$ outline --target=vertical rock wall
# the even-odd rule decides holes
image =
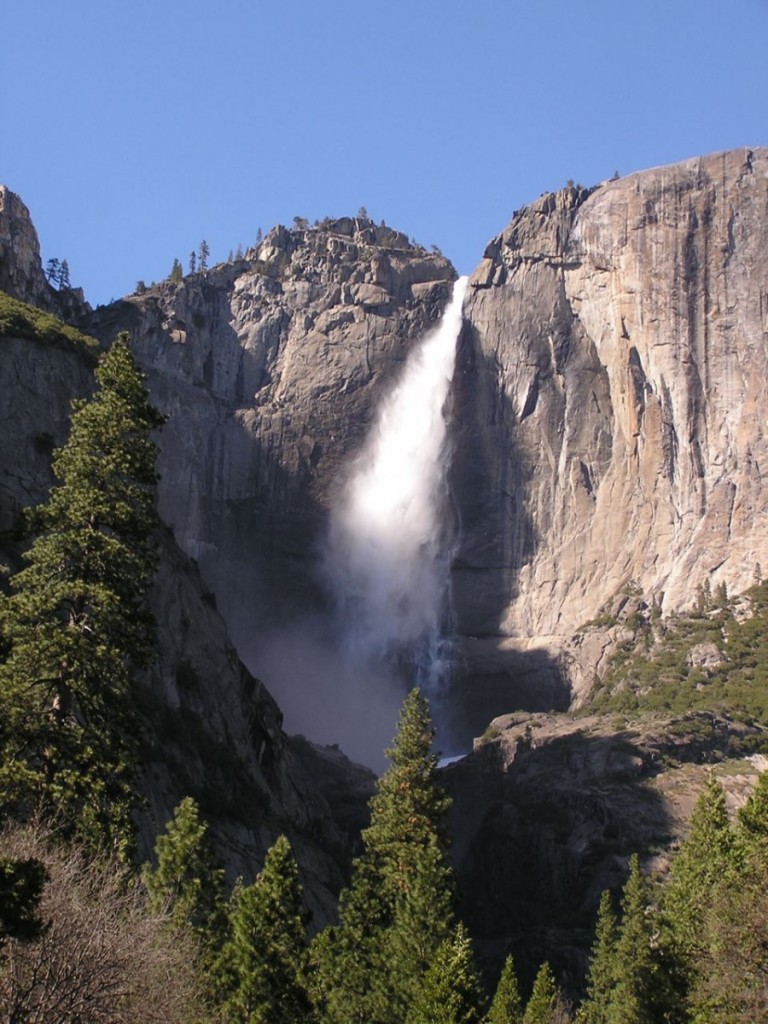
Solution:
[[[5,186],[0,184],[0,290],[20,300],[52,313],[66,320],[84,314],[89,308],[85,302],[82,290],[78,288],[69,288],[59,291],[49,285],[42,267],[38,235],[32,222],[29,211],[19,196]]]
[[[725,582],[732,591],[748,587],[768,541],[768,496],[763,481],[768,459],[764,398],[768,349],[768,150],[743,150],[716,155],[607,182],[590,191],[573,187],[544,197],[518,213],[504,232],[492,241],[470,282],[456,401],[457,447],[454,486],[463,529],[454,582],[460,632],[485,637],[544,638],[556,644],[623,594],[637,588],[671,611],[691,604],[697,584]]]
[[[456,274],[447,260],[410,245],[404,235],[364,219],[341,219],[310,229],[275,229],[245,259],[157,287],[92,315],[89,329],[107,340],[123,328],[131,332],[137,358],[148,374],[153,400],[167,416],[160,462],[160,508],[182,548],[198,562],[223,611],[239,649],[247,654],[258,641],[258,629],[321,603],[316,575],[317,547],[342,466],[363,443],[377,397],[398,372],[410,348],[447,303]]]

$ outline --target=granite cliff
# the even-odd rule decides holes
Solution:
[[[768,150],[742,150],[707,157],[606,182],[591,190],[573,186],[541,198],[516,214],[507,229],[491,242],[470,281],[455,398],[456,449],[453,484],[462,531],[452,579],[459,634],[474,638],[465,643],[465,658],[500,713],[504,680],[533,667],[534,676],[561,705],[586,696],[604,650],[598,638],[571,640],[581,623],[621,606],[634,593],[659,604],[664,614],[690,606],[697,586],[726,584],[731,593],[747,588],[768,541],[768,496],[763,479],[768,457],[762,411],[768,332]],[[522,699],[536,700],[529,687]]]
[[[605,182],[592,190],[571,186],[526,206],[488,247],[470,282],[452,406],[453,492],[460,539],[452,576],[459,658],[456,730],[463,740],[509,706],[562,707],[585,698],[608,641],[576,635],[580,624],[640,593],[668,613],[689,604],[696,585],[726,583],[732,592],[748,586],[766,540],[768,499],[761,477],[766,452],[759,403],[763,391],[768,297],[763,257],[768,239],[768,153],[744,149]],[[259,661],[259,630],[324,603],[315,570],[316,549],[343,465],[361,443],[378,397],[397,373],[409,348],[445,304],[455,272],[446,260],[410,245],[404,236],[366,220],[344,219],[294,230],[276,229],[247,258],[128,298],[88,318],[88,328],[102,338],[129,328],[158,405],[170,416],[163,447],[161,509],[183,549],[198,561],[245,659]]]
[[[428,323],[438,317],[456,274],[447,260],[411,246],[405,236],[366,220],[348,218],[305,229],[276,228],[245,258],[129,297],[87,318],[92,333],[107,339],[123,328],[131,331],[137,358],[147,373],[154,401],[169,418],[162,445],[160,507],[182,548],[198,561],[238,641],[248,647],[254,629],[316,599],[311,560],[323,512],[327,510],[341,465],[359,445],[375,401]]]
[[[0,183],[0,290],[34,306],[68,320],[85,313],[90,309],[80,288],[55,289],[48,281],[42,267],[38,235],[32,223],[28,209],[19,196]]]
[[[351,680],[344,698],[337,683],[346,671],[334,652],[323,646],[329,623],[315,624],[310,617],[328,606],[318,575],[318,549],[344,468],[362,444],[378,399],[397,375],[414,344],[441,313],[457,275],[447,259],[411,244],[404,235],[364,218],[342,218],[310,227],[276,228],[242,259],[151,288],[98,311],[82,321],[90,332],[106,341],[122,329],[131,333],[137,358],[146,372],[153,401],[167,417],[160,459],[160,512],[182,548],[197,561],[247,665],[266,677],[292,728],[343,746],[351,756],[380,768],[384,746],[391,740],[402,691],[369,694],[353,714],[368,721],[350,722]]]

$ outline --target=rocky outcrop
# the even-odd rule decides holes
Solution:
[[[160,464],[160,509],[183,549],[197,560],[216,597],[239,649],[247,655],[257,642],[258,628],[322,603],[315,577],[316,548],[342,464],[361,446],[376,398],[397,373],[412,344],[444,308],[456,273],[446,259],[409,244],[405,236],[364,219],[347,218],[295,229],[275,228],[246,258],[154,288],[95,313],[87,322],[90,330],[106,340],[123,328],[131,333],[137,358],[147,372],[153,400],[167,416]]]
[[[629,854],[637,851],[644,871],[662,878],[685,830],[694,804],[712,772],[723,785],[732,814],[743,804],[768,761],[763,755],[743,756],[742,750],[764,734],[764,730],[705,713],[673,717],[651,716],[625,722],[614,717],[514,714],[494,719],[471,755],[445,769],[444,778],[454,800],[452,810],[453,849],[462,914],[489,968],[498,970],[510,951],[530,984],[542,959],[551,958],[556,973],[575,991],[582,985],[600,893],[607,888],[618,891],[627,879]]]
[[[545,196],[515,215],[509,227],[491,243],[470,281],[455,400],[456,448],[453,485],[461,522],[461,541],[454,572],[454,594],[460,633],[502,641],[517,657],[534,638],[552,652],[552,676],[588,689],[594,674],[592,654],[568,640],[579,626],[633,591],[657,600],[665,613],[691,605],[697,585],[726,583],[732,593],[749,586],[768,542],[768,492],[763,481],[768,458],[762,410],[768,337],[768,150],[742,150],[698,159],[609,181],[591,190],[573,187]]]
[[[43,500],[52,481],[50,465],[53,449],[63,444],[68,436],[71,399],[89,394],[93,386],[93,356],[72,346],[53,347],[50,343],[24,338],[0,337],[0,509],[0,546],[10,543],[19,525],[22,510]]]
[[[59,291],[50,285],[43,271],[38,236],[27,208],[18,195],[0,184],[0,289],[13,297],[64,318],[69,319],[83,314],[89,309],[80,288],[69,288]]]

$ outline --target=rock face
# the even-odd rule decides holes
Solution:
[[[0,289],[25,302],[49,310],[53,307],[52,289],[49,285],[42,270],[38,237],[27,208],[19,197],[5,186],[0,185]]]
[[[105,339],[122,329],[130,330],[137,358],[147,372],[153,401],[170,418],[162,436],[160,508],[182,548],[198,561],[242,652],[252,651],[258,628],[321,602],[314,572],[317,545],[340,467],[360,446],[377,396],[398,371],[413,342],[442,311],[456,275],[448,260],[410,245],[404,235],[366,220],[348,218],[290,231],[278,227],[242,259],[129,298],[88,318],[88,329]]]
[[[22,510],[43,500],[52,481],[50,466],[52,451],[67,440],[71,399],[89,394],[93,386],[93,367],[95,360],[69,346],[55,347],[40,341],[3,337],[0,341],[0,511],[0,544],[7,543],[17,528]]]
[[[486,645],[499,651],[498,637],[516,657],[535,637],[553,653],[552,678],[588,687],[595,667],[586,651],[565,648],[577,627],[632,590],[655,597],[665,613],[691,604],[696,585],[726,583],[732,592],[748,587],[768,542],[768,494],[762,478],[768,459],[762,408],[768,349],[768,150],[745,150],[716,155],[607,182],[590,191],[575,186],[543,197],[517,214],[507,229],[490,243],[470,282],[455,399],[456,449],[453,484],[461,525],[461,543],[453,575],[459,633],[486,639]]]
[[[80,289],[74,288],[59,292],[48,283],[41,264],[39,240],[28,210],[20,198],[4,185],[0,185],[0,290],[18,299],[67,319],[83,314],[88,308]]]
[[[137,693],[146,730],[144,790],[148,801],[141,817],[141,857],[150,856],[154,840],[183,796],[192,794],[213,826],[215,842],[232,881],[239,873],[252,880],[267,850],[281,832],[288,834],[299,862],[316,928],[334,917],[336,896],[341,887],[361,828],[367,821],[366,803],[373,790],[373,776],[368,770],[353,764],[341,753],[287,737],[282,730],[282,714],[267,690],[239,661],[211,592],[205,587],[193,562],[180,551],[168,530],[160,534],[160,564],[150,601],[158,626],[157,658]],[[71,344],[58,344],[1,336],[0,347],[0,564],[18,565],[20,543],[17,534],[20,510],[43,502],[53,481],[50,466],[52,450],[66,442],[71,399],[87,396],[93,389],[94,353]]]
[[[638,852],[645,872],[664,875],[698,797],[713,772],[724,788],[731,813],[746,800],[767,760],[763,755],[739,756],[746,739],[762,734],[761,730],[701,712],[675,718],[649,717],[626,723],[614,718],[516,714],[495,719],[470,756],[444,770],[445,780],[454,800],[452,810],[453,852],[463,916],[487,964],[498,970],[510,951],[530,984],[543,958],[554,958],[555,973],[575,990],[582,984],[600,893],[607,888],[618,891],[627,879],[629,854]]]
[[[368,822],[367,803],[373,791],[373,773],[349,761],[341,752],[287,737],[282,729],[282,713],[264,685],[245,668],[233,647],[211,592],[203,585],[197,569],[167,533],[161,547],[161,560],[152,595],[152,608],[159,626],[157,657],[140,690],[141,709],[148,727],[144,788],[148,803],[141,820],[144,857],[151,855],[152,837],[161,832],[182,796],[192,794],[212,827],[218,852],[232,883],[236,877],[254,878],[267,850],[282,833],[288,836],[300,867],[314,929],[334,919],[337,894],[344,884],[360,830]]]

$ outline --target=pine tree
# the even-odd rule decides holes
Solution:
[[[491,1006],[485,1020],[485,1024],[522,1024],[523,1016],[523,1009],[513,957],[509,955],[506,959],[494,996]]]
[[[15,858],[0,856],[0,965],[2,961],[2,952],[5,941],[10,938],[28,941],[36,939],[43,929],[43,922],[39,915],[39,906],[43,888],[47,880],[47,873],[45,867],[38,859],[29,857]]]
[[[168,279],[171,283],[178,283],[182,281],[183,277],[183,271],[181,262],[175,257]]]
[[[738,834],[741,844],[758,851],[762,851],[768,854],[768,771],[759,774],[755,788],[744,806],[738,812]]]
[[[724,791],[715,778],[711,777],[706,788],[697,801],[691,819],[689,834],[671,865],[669,877],[664,894],[664,919],[679,954],[692,967],[702,951],[703,934],[701,924],[710,901],[713,887],[718,883],[731,860],[734,852],[734,836],[729,823]]]
[[[58,280],[60,269],[60,262],[58,258],[53,257],[48,260],[46,266],[46,277],[51,284],[56,284]]]
[[[611,1024],[611,1015],[610,1011],[617,979],[616,947],[617,939],[617,923],[610,892],[606,889],[602,894],[599,906],[595,935],[591,953],[587,983],[587,997],[580,1010],[578,1017],[579,1024]]]
[[[201,272],[207,270],[208,264],[208,258],[210,254],[210,249],[207,241],[203,240],[199,244],[198,259],[198,267]]]
[[[648,914],[649,896],[645,881],[641,874],[637,854],[630,858],[630,875],[623,889],[621,930],[616,945],[616,980],[608,1018],[611,1024],[656,1024],[654,979],[655,969],[651,945],[652,925]]]
[[[340,895],[340,926],[327,929],[313,942],[314,1000],[323,1007],[326,1021],[345,1024],[358,1021],[374,1024],[402,1021],[438,946],[449,935],[452,922],[452,887],[444,820],[449,801],[438,783],[436,773],[437,757],[432,751],[433,734],[427,701],[414,689],[404,703],[393,748],[387,752],[391,763],[371,801],[371,825],[363,833],[364,852],[354,865],[351,886]]]
[[[168,912],[176,927],[182,928],[187,924],[201,936],[212,940],[221,938],[220,927],[216,936],[211,935],[212,925],[221,916],[224,886],[224,872],[217,864],[206,823],[201,819],[197,802],[191,797],[185,797],[175,809],[172,820],[167,823],[165,833],[157,838],[155,846],[156,865],[152,867],[145,863],[142,874],[149,898],[150,908],[156,912]]]
[[[57,278],[59,290],[67,290],[71,287],[68,261],[65,258],[60,264]]]
[[[189,274],[196,274],[197,264],[197,256],[194,250],[190,252],[189,261]]]
[[[689,986],[690,1019],[698,1024],[742,1024],[768,1020],[768,876],[765,854],[756,857],[748,856],[735,869],[727,873],[711,893],[710,902],[700,926],[702,934],[701,948]]]
[[[526,1007],[523,1017],[523,1024],[550,1024],[557,1007],[558,997],[558,989],[550,965],[545,961],[541,966],[536,977],[531,995]]]
[[[480,1006],[482,998],[480,983],[474,963],[470,941],[463,926],[459,924],[450,936],[440,944],[434,956],[433,961],[420,984],[407,1015],[406,1024],[477,1024],[481,1019]]]
[[[223,1007],[225,1019],[233,1024],[297,1024],[310,1018],[311,1008],[303,979],[307,960],[306,919],[298,870],[287,837],[281,836],[267,853],[262,871],[251,886],[235,888],[230,915],[231,936],[222,953],[220,967],[228,993]]]
[[[689,1001],[692,1019],[698,1023],[768,1020],[768,857],[768,775],[762,774],[749,800],[739,812],[737,826],[720,858],[721,868],[702,904],[702,916],[698,924],[697,946],[694,957],[689,960]],[[687,842],[678,856],[683,856]]]
[[[0,673],[0,810],[25,816],[38,805],[88,844],[121,850],[128,857],[133,831],[130,815],[138,766],[138,724],[131,689],[132,670],[147,664],[153,647],[153,622],[144,600],[155,563],[153,532],[155,528],[156,448],[149,434],[162,420],[150,404],[129,350],[127,335],[120,335],[96,371],[98,388],[92,400],[74,402],[69,441],[54,455],[53,468],[57,481],[46,504],[30,518],[38,535],[25,557],[27,566],[14,577],[2,619],[6,657]]]

